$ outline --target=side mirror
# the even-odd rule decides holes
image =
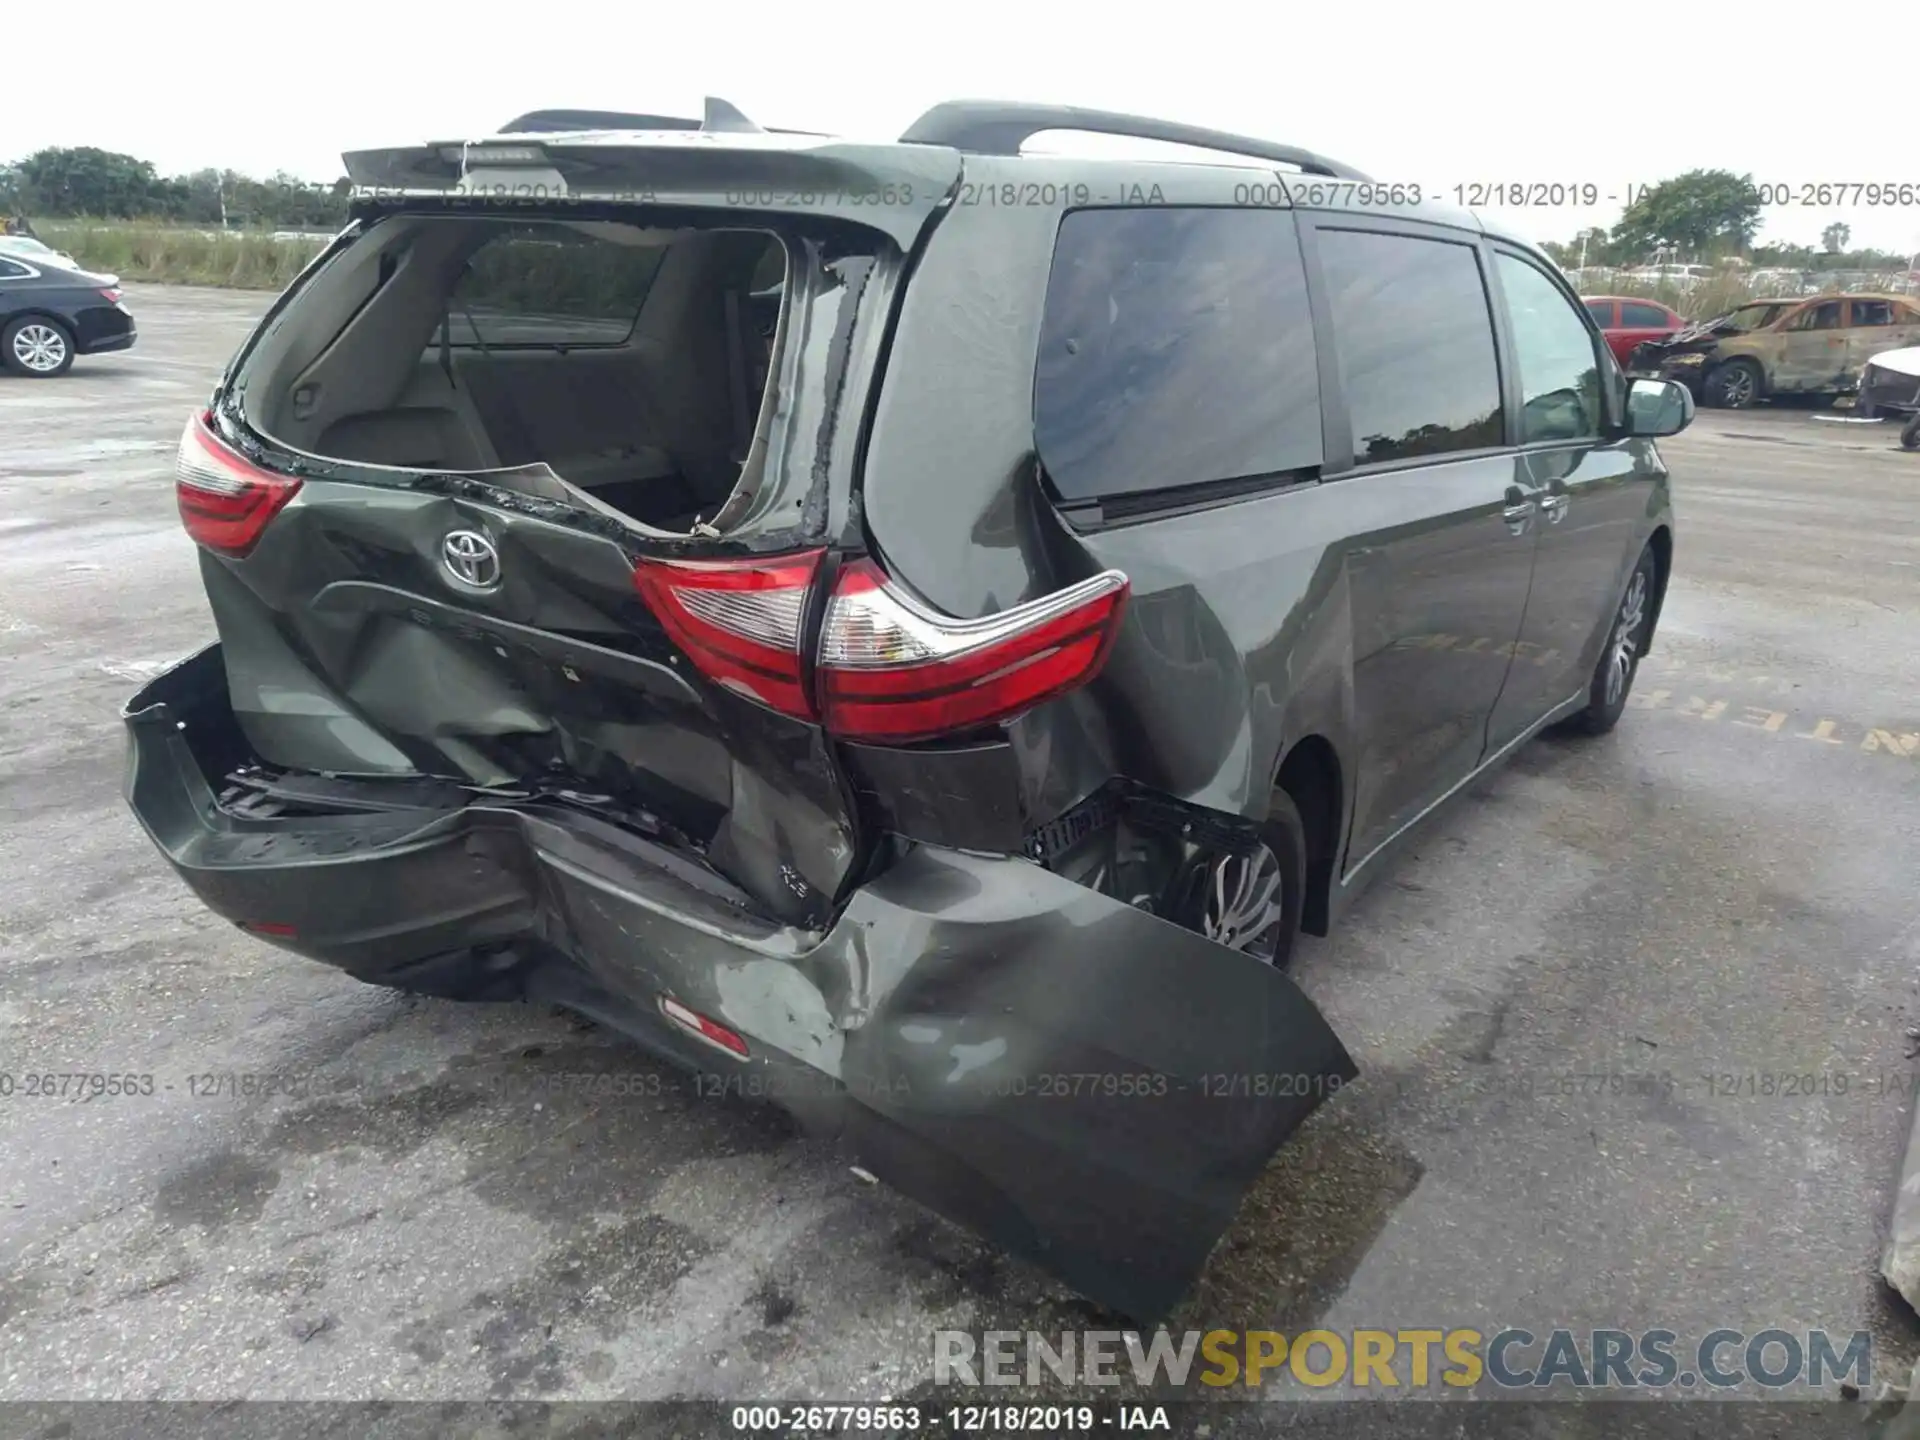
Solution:
[[[1694,418],[1695,406],[1691,392],[1679,382],[1655,379],[1634,379],[1629,386],[1626,410],[1626,430],[1629,435],[1655,437],[1673,435],[1686,428]]]

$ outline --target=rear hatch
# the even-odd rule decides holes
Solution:
[[[303,776],[379,782],[435,776],[475,794],[537,795],[590,809],[694,853],[786,923],[824,925],[865,851],[849,793],[813,699],[812,645],[851,491],[863,418],[907,256],[959,172],[953,151],[851,146],[775,135],[541,136],[350,155],[354,223],[275,305],[181,439],[178,473],[182,519],[199,545],[236,719],[257,761],[233,782],[290,803],[324,806]]]

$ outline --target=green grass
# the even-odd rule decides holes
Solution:
[[[267,290],[283,289],[322,247],[322,241],[276,241],[265,231],[206,232],[192,228],[139,221],[40,221],[34,228],[42,242],[73,255],[83,266],[129,280]]]

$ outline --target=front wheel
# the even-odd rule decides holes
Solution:
[[[48,317],[32,315],[17,319],[0,331],[0,359],[10,371],[33,378],[51,378],[65,373],[71,366],[74,356],[73,339],[65,327]]]
[[[1717,367],[1706,378],[1703,388],[1709,404],[1720,408],[1741,409],[1750,407],[1759,398],[1762,378],[1758,367],[1749,360],[1734,360]]]
[[[1643,550],[1630,577],[1591,680],[1588,705],[1572,719],[1573,727],[1592,736],[1612,731],[1624,710],[1634,677],[1651,633],[1657,570],[1651,547]]]

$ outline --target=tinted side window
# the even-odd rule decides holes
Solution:
[[[1512,335],[1522,395],[1521,443],[1575,440],[1599,435],[1602,411],[1600,364],[1592,340],[1572,305],[1545,274],[1527,262],[1503,253],[1497,259]]]
[[[0,279],[17,279],[27,277],[30,272],[25,266],[0,257]]]
[[[1613,302],[1588,300],[1584,304],[1597,325],[1603,329],[1611,328],[1613,321]]]
[[[1065,501],[1130,494],[1187,485],[1264,476],[1319,466],[1323,456],[1314,340],[1293,216],[1281,210],[1168,209],[1082,210],[1066,215],[1058,234],[1043,318],[1035,385],[1035,443],[1050,480]]]
[[[1487,296],[1474,251],[1466,245],[1398,235],[1324,229],[1316,236],[1357,464],[1496,446],[1502,439],[1499,378]]]
[[[449,329],[453,345],[619,345],[629,338],[666,247],[591,236],[558,224],[516,226],[483,244],[471,257],[453,289]]]
[[[1640,303],[1624,303],[1622,309],[1622,328],[1667,328],[1671,323],[1666,311],[1657,306]]]
[[[1856,299],[1851,302],[1851,324],[1856,327],[1869,327],[1890,325],[1894,323],[1893,305],[1887,300],[1866,300]]]

